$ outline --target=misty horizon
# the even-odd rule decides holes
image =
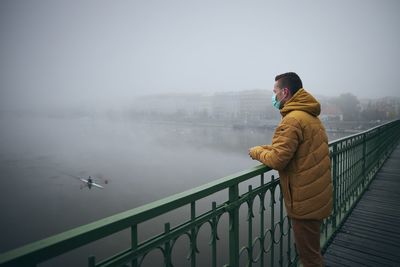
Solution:
[[[272,91],[263,89],[248,89],[248,90],[204,92],[200,91],[196,92],[175,92],[151,93],[132,96],[129,101],[125,100],[124,102],[117,103],[113,102],[99,106],[93,105],[86,105],[85,103],[77,104],[68,104],[53,106],[49,105],[37,106],[33,106],[25,105],[27,106],[0,107],[0,112],[27,111],[47,111],[51,112],[53,110],[81,110],[104,111],[123,111],[132,108],[137,102],[151,98],[163,98],[178,99],[184,97],[214,97],[220,95],[225,95],[229,94],[238,95],[242,93],[257,91],[262,92],[268,95],[272,95]],[[314,95],[318,101],[325,100],[331,101],[341,95],[350,94],[354,95],[358,100],[363,102],[384,100],[385,99],[391,99],[396,101],[400,101],[400,96],[389,96],[391,95],[367,98],[368,97],[362,98],[349,92],[345,92],[336,96],[332,96],[320,94]],[[266,102],[267,106],[270,103]]]

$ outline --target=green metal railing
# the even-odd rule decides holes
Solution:
[[[332,173],[334,189],[334,205],[332,214],[323,224],[324,241],[322,250],[325,251],[334,237],[337,229],[339,229],[351,212],[383,164],[400,141],[400,120],[396,120],[391,122],[378,126],[361,133],[356,134],[331,142],[329,146],[331,154]]]
[[[162,258],[163,266],[176,266],[176,251],[180,252],[186,250],[188,255],[185,266],[289,266],[297,264],[297,255],[294,247],[290,221],[285,212],[279,181],[272,175],[266,178],[266,174],[275,172],[263,165],[225,177],[207,184],[119,214],[85,225],[5,253],[0,255],[0,266],[36,266],[40,263],[47,263],[58,256],[119,232],[128,230],[130,245],[123,251],[104,259],[99,260],[93,255],[87,259],[87,266],[130,266],[134,267],[150,265],[156,254]],[[321,242],[325,250],[336,231],[344,221],[388,156],[398,143],[400,135],[400,119],[332,142],[329,145],[331,156],[334,191],[334,205],[332,215],[323,221],[321,229]],[[154,224],[154,220],[175,210],[187,210],[187,219],[183,215],[180,222],[173,224],[169,221],[164,224],[164,230],[148,238],[141,237],[141,230]],[[204,229],[209,229],[208,236],[207,253],[198,247],[204,238]],[[227,242],[226,251],[222,241],[225,237]],[[187,242],[182,245],[182,239]]]

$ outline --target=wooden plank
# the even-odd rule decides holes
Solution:
[[[390,247],[383,245],[376,246],[376,244],[371,245],[371,244],[360,242],[356,248],[358,250],[359,250],[363,251],[369,254],[378,254],[382,257],[396,262],[400,261],[400,255],[395,251],[391,251],[391,247]],[[337,247],[342,247],[350,249],[354,249],[354,244],[358,244],[352,240],[348,242],[339,238],[336,238],[334,242],[332,248],[333,251]]]
[[[345,258],[356,263],[360,263],[364,265],[365,266],[373,266],[373,267],[385,265],[383,266],[393,266],[396,262],[389,259],[385,258],[380,255],[376,254],[367,253],[363,250],[362,250],[355,248],[338,246],[334,248],[334,253],[338,256]]]
[[[367,191],[357,205],[335,237],[331,244],[326,251],[324,255],[326,266],[400,266],[400,226],[400,170],[398,166],[400,165],[400,146],[397,147],[391,156],[384,164]]]

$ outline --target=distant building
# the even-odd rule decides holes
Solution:
[[[320,119],[324,121],[343,121],[343,114],[340,109],[340,108],[333,104],[328,102],[327,102],[323,104],[321,108],[321,112]]]
[[[148,95],[137,98],[131,109],[132,113],[137,117],[153,117],[179,119],[186,118],[191,120],[204,119],[209,119],[221,121],[244,123],[250,122],[258,124],[262,124],[268,120],[275,120],[280,118],[279,111],[273,108],[271,102],[271,93],[264,89],[262,90],[249,90],[237,92],[227,92],[211,94],[192,93]]]
[[[400,97],[385,97],[378,99],[369,99],[363,100],[361,105],[362,111],[361,111],[363,119],[368,121],[381,120],[392,120],[400,117]]]
[[[173,114],[178,112],[188,114],[193,114],[201,112],[210,112],[211,110],[210,96],[205,96],[201,94],[159,94],[155,95],[142,96],[138,98],[135,104],[134,109],[150,113],[156,113]]]
[[[271,119],[275,117],[272,109],[271,100],[271,93],[266,90],[248,90],[246,91],[241,91],[239,94],[239,117],[247,121],[258,121],[267,119]]]
[[[215,93],[212,97],[212,113],[211,113],[213,118],[218,119],[227,119],[231,120],[237,118],[239,113],[239,94],[236,92],[228,92],[226,93]]]

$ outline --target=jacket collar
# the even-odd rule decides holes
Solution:
[[[292,111],[297,110],[303,111],[308,113],[316,117],[320,115],[321,109],[320,103],[309,93],[303,88],[301,88],[286,102],[280,111],[280,112],[283,117],[285,116]]]

